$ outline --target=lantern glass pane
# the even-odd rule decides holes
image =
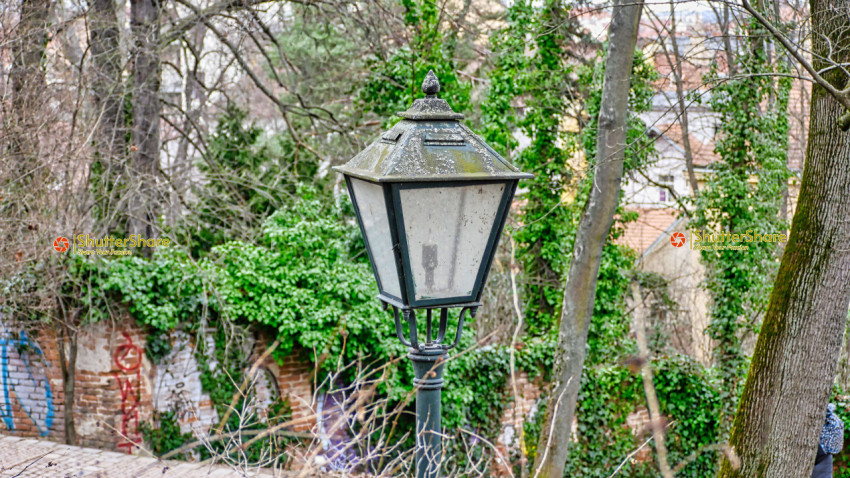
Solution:
[[[411,273],[414,284],[414,296],[416,300],[437,299],[454,297],[467,298],[473,293],[489,240],[495,226],[506,185],[502,182],[476,185],[402,188],[399,192],[404,221],[404,233],[407,241]]]
[[[390,229],[386,203],[382,186],[355,178],[349,177],[348,180],[351,185],[354,195],[354,200],[358,208],[362,227],[365,232],[374,266],[383,291],[400,299],[400,287]]]

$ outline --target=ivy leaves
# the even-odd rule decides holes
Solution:
[[[207,302],[203,278],[205,274],[203,266],[192,262],[184,252],[177,248],[159,248],[150,260],[135,256],[127,256],[111,261],[100,261],[105,271],[102,290],[116,292],[123,302],[127,303],[131,314],[140,322],[159,330],[171,330],[181,323],[193,323],[203,312]]]
[[[253,323],[274,329],[282,342],[278,350],[282,357],[298,348],[320,354],[342,352],[346,336],[352,342],[346,358],[356,360],[358,353],[397,355],[403,352],[395,344],[389,322],[374,298],[376,293],[373,275],[367,262],[349,257],[354,236],[353,226],[343,221],[338,210],[328,206],[315,189],[303,187],[298,189],[301,199],[271,215],[263,224],[261,241],[257,244],[240,241],[230,241],[213,248],[208,256],[196,261],[178,248],[157,250],[151,260],[130,256],[100,264],[105,268],[101,288],[116,292],[138,322],[165,331],[184,326],[194,327],[203,317],[222,318],[245,323]]]
[[[213,258],[221,269],[216,282],[224,309],[233,319],[262,324],[276,329],[281,342],[280,356],[290,354],[295,346],[318,353],[342,351],[342,341],[347,335],[351,343],[349,350],[366,354],[392,349],[386,341],[392,334],[388,327],[381,327],[383,323],[389,323],[374,297],[376,293],[373,276],[368,264],[353,261],[346,254],[350,237],[350,226],[343,224],[338,215],[330,214],[319,200],[307,197],[273,215],[264,223],[262,244],[233,242],[214,248]],[[355,352],[346,358],[357,359]]]
[[[578,404],[578,446],[571,447],[568,464],[569,476],[607,477],[636,446],[636,436],[645,437],[646,429],[640,429],[640,422],[630,424],[638,427],[633,433],[628,419],[640,418],[631,414],[644,407],[645,401],[640,376],[621,366],[600,365],[585,369]],[[688,357],[678,355],[652,360],[656,375],[655,385],[662,412],[672,424],[667,431],[668,451],[672,463],[677,463],[696,450],[715,443],[719,426],[718,413],[721,406],[720,394],[703,367]],[[716,456],[704,452],[679,472],[677,476],[699,478],[713,475],[716,465]],[[627,462],[620,475],[637,478],[659,476],[653,460]]]
[[[713,69],[707,79],[718,83],[710,100],[711,108],[720,115],[718,133],[715,149],[722,159],[713,163],[705,185],[696,199],[696,211],[689,227],[694,230],[743,234],[748,230],[762,234],[783,233],[789,226],[780,213],[781,200],[791,174],[787,167],[788,136],[789,126],[787,111],[791,80],[785,77],[776,78],[764,73],[782,72],[784,67],[770,64],[763,51],[747,51],[740,55],[737,66],[745,76],[726,79]],[[718,375],[724,384],[726,426],[730,425],[737,404],[738,384],[746,372],[746,359],[742,347],[743,333],[757,332],[759,319],[767,302],[771,285],[778,265],[776,243],[750,242],[746,251],[726,250],[701,251],[702,262],[706,265],[705,286],[712,298],[708,335],[716,341],[715,354]],[[760,27],[749,25],[751,35]]]

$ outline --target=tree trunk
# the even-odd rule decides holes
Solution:
[[[90,48],[92,60],[91,84],[94,107],[94,114],[97,120],[94,130],[93,139],[96,160],[100,162],[100,171],[97,178],[93,178],[92,185],[97,203],[98,218],[101,224],[109,233],[126,231],[126,211],[122,211],[122,205],[127,203],[126,191],[128,179],[126,168],[126,127],[125,123],[122,55],[120,48],[120,35],[115,0],[92,0],[89,14],[91,29]]]
[[[65,323],[57,323],[59,329],[58,334],[58,347],[63,384],[64,408],[64,421],[65,443],[69,445],[77,445],[77,440],[74,417],[75,403],[75,380],[77,349],[77,339],[76,332],[72,331]]]
[[[34,212],[39,205],[32,194],[46,183],[49,171],[40,162],[38,138],[33,135],[46,120],[42,115],[46,92],[44,58],[50,0],[22,0],[20,4],[20,19],[11,38],[11,67],[8,75],[11,86],[11,110],[3,121],[8,140],[8,149],[0,157],[0,175],[3,179],[3,189],[0,193],[5,197],[0,203],[0,210],[5,210],[4,217],[12,227],[4,227],[4,243],[0,250],[10,248],[17,251],[28,228],[37,223]]]
[[[608,34],[609,46],[606,62],[598,124],[597,147],[593,185],[579,224],[573,253],[565,286],[565,292],[560,324],[553,383],[549,395],[549,403],[539,440],[533,476],[543,478],[562,478],[567,457],[572,425],[586,351],[587,336],[594,306],[596,286],[603,246],[607,240],[618,203],[623,172],[630,83],[638,25],[642,9],[642,1],[618,0],[614,5]]]
[[[799,198],[788,242],[784,252],[729,441],[741,459],[741,468],[735,471],[727,459],[721,465],[720,478],[759,477],[778,478],[811,476],[819,437],[835,372],[850,303],[850,207],[850,134],[840,131],[839,118],[846,111],[823,88],[815,85],[813,89],[806,160]],[[811,0],[815,69],[821,70],[827,66],[821,59],[832,53],[833,61],[850,62],[850,48],[846,36],[850,23],[846,15],[835,15],[850,8],[849,0]],[[840,90],[848,80],[839,69],[833,69],[826,78]]]
[[[43,61],[47,36],[47,26],[50,2],[46,0],[22,0],[21,5],[21,19],[17,26],[13,43],[13,49],[14,55],[10,77],[13,92],[12,99],[12,111],[19,116],[24,116],[40,106],[42,102],[45,88],[45,77]]]
[[[132,174],[138,185],[138,190],[133,191],[130,203],[129,232],[148,238],[154,237],[156,224],[162,199],[158,193],[156,181],[159,164],[160,134],[160,106],[159,97],[161,68],[159,52],[161,5],[159,0],[131,0],[131,26],[134,53],[133,82],[133,121],[131,141],[132,163]]]

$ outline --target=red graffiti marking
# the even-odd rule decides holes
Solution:
[[[141,365],[141,349],[133,343],[132,339],[127,332],[121,332],[127,342],[118,346],[114,358],[115,363],[118,368],[125,372],[133,372],[138,370]],[[135,362],[132,361],[135,356]]]
[[[115,364],[124,374],[120,375],[116,372],[114,375],[119,386],[121,397],[121,432],[120,443],[117,445],[119,449],[126,448],[128,454],[131,454],[134,447],[142,443],[142,439],[139,435],[139,413],[142,351],[140,347],[136,346],[127,332],[122,332],[125,342],[116,348],[114,359]],[[133,422],[135,426],[130,426]]]

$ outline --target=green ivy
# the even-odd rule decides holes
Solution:
[[[190,433],[182,433],[174,411],[168,411],[162,412],[154,411],[153,415],[150,423],[140,423],[139,428],[146,444],[155,455],[160,456],[193,441],[195,437]],[[189,459],[189,452],[182,454],[181,459]]]
[[[581,158],[587,158],[587,170],[592,171],[595,152],[596,124],[601,97],[604,51],[590,64],[576,67],[569,56],[568,42],[585,38],[581,26],[561,16],[562,2],[550,1],[537,8],[527,1],[517,1],[509,8],[506,15],[506,26],[490,38],[495,57],[487,98],[482,104],[482,130],[485,137],[498,151],[509,155],[517,146],[513,130],[520,129],[530,140],[530,144],[512,158],[520,168],[536,176],[521,183],[523,203],[519,227],[514,234],[518,244],[517,256],[523,266],[525,278],[523,289],[525,320],[529,335],[543,335],[551,332],[558,319],[563,295],[561,283],[567,269],[578,220],[589,192],[592,179],[580,169]],[[631,114],[627,136],[626,170],[633,170],[646,165],[654,149],[645,127],[635,114],[649,110],[657,74],[642,54],[636,51],[630,99]],[[609,288],[601,278],[597,296],[597,311],[604,315],[606,309],[622,309],[617,303],[622,296],[623,283],[612,275],[613,280],[620,283]],[[613,256],[603,260],[623,265],[629,253],[610,243],[603,254]],[[524,116],[514,111],[513,103],[523,101],[526,107]],[[621,222],[633,221],[635,216],[620,210],[618,216]],[[535,43],[532,56],[525,52],[530,41]],[[623,230],[615,225],[611,238],[615,239]],[[575,129],[564,128],[569,121],[575,123]],[[587,115],[575,113],[583,106]]]
[[[530,1],[515,3],[509,10],[507,28],[493,39],[497,62],[487,101],[482,108],[488,118],[495,120],[495,124],[483,126],[487,139],[508,150],[512,147],[511,132],[515,124],[530,140],[530,144],[512,158],[521,170],[534,174],[533,178],[522,182],[524,204],[521,210],[521,227],[516,230],[517,258],[522,265],[526,278],[523,288],[525,320],[529,335],[547,334],[557,322],[563,295],[560,283],[565,273],[581,207],[580,202],[567,198],[580,179],[573,160],[578,157],[580,146],[576,131],[564,131],[563,124],[579,95],[575,84],[563,80],[575,76],[575,68],[568,60],[566,44],[574,35],[575,25],[558,16],[562,2],[550,1],[540,8],[533,8]],[[511,113],[510,104],[520,98],[527,103],[523,118]],[[534,44],[533,55],[527,59],[525,50],[528,43]]]
[[[228,343],[228,335],[221,323],[217,323],[213,333],[213,344],[211,348],[204,335],[205,331],[199,330],[195,340],[195,351],[194,355],[200,372],[199,378],[203,391],[209,394],[212,403],[219,417],[224,417],[232,400],[243,380],[244,370],[248,365],[246,356],[238,345]],[[232,412],[226,425],[234,429],[238,426],[238,414]],[[242,399],[235,409],[239,410]]]
[[[127,303],[130,312],[138,322],[161,331],[173,330],[179,324],[192,324],[200,317],[205,317],[208,307],[216,307],[215,301],[209,302],[205,278],[211,272],[204,269],[205,263],[195,263],[180,247],[161,247],[156,250],[151,259],[135,256],[124,256],[115,260],[98,262],[105,276],[101,288],[104,292],[115,293],[123,302]]]
[[[763,50],[748,50],[738,57],[739,76],[730,79],[720,75],[715,64],[706,80],[717,82],[710,100],[711,109],[720,115],[718,134],[715,149],[722,160],[713,163],[705,185],[695,200],[696,210],[689,228],[714,233],[724,232],[742,234],[750,231],[765,234],[787,233],[788,225],[780,213],[781,198],[791,174],[787,167],[788,136],[789,126],[787,110],[791,78],[771,76],[765,72],[785,73],[783,67],[771,64]],[[758,333],[760,318],[766,307],[778,263],[778,250],[775,242],[747,242],[748,250],[704,250],[699,253],[706,268],[705,286],[711,296],[710,323],[706,333],[715,341],[714,354],[718,373],[723,383],[725,430],[730,426],[741,390],[739,386],[746,373],[747,359],[741,346],[745,332]],[[750,34],[765,34],[761,27],[753,23],[748,26]]]
[[[153,330],[146,336],[145,347],[145,353],[149,360],[154,364],[159,365],[166,356],[172,352],[173,348],[169,335],[161,330]]]
[[[404,354],[403,346],[395,338],[386,313],[381,310],[377,300],[373,274],[362,253],[355,259],[351,244],[357,232],[352,225],[343,221],[338,210],[317,198],[310,189],[299,190],[301,200],[276,212],[264,223],[263,236],[259,244],[231,242],[215,248],[209,259],[215,263],[215,288],[223,312],[229,319],[264,326],[276,331],[281,344],[276,353],[281,357],[289,355],[297,348],[309,355],[340,357],[343,363],[351,363],[359,359],[384,360]],[[328,361],[324,366],[335,367],[335,361]]]
[[[371,74],[359,87],[357,94],[358,103],[363,110],[373,112],[388,126],[394,119],[395,113],[407,110],[415,99],[424,97],[419,85],[432,68],[439,78],[441,89],[440,97],[446,100],[456,112],[467,112],[470,108],[471,83],[460,80],[457,73],[460,68],[455,59],[456,43],[441,21],[441,7],[431,0],[400,0],[404,13],[404,24],[410,39],[407,45],[398,48],[385,58],[377,54],[367,59],[365,68]]]
[[[636,437],[625,421],[631,413],[645,407],[644,391],[640,375],[632,373],[623,365],[598,365],[584,370],[577,406],[578,427],[575,444],[571,446],[565,476],[579,476],[587,478],[607,478],[622,463],[623,467],[617,476],[632,478],[646,478],[659,476],[652,454],[645,461],[623,460],[649,436],[646,428]],[[717,386],[703,367],[688,357],[678,355],[654,359],[655,385],[662,413],[671,422],[666,435],[669,460],[674,466],[689,455],[715,443],[718,435],[721,395]],[[714,474],[717,460],[715,452],[701,453],[678,473],[677,477],[703,478]],[[525,432],[528,437],[530,461],[535,457],[537,438],[541,432],[542,419],[548,401],[544,400],[533,415],[525,423]]]

